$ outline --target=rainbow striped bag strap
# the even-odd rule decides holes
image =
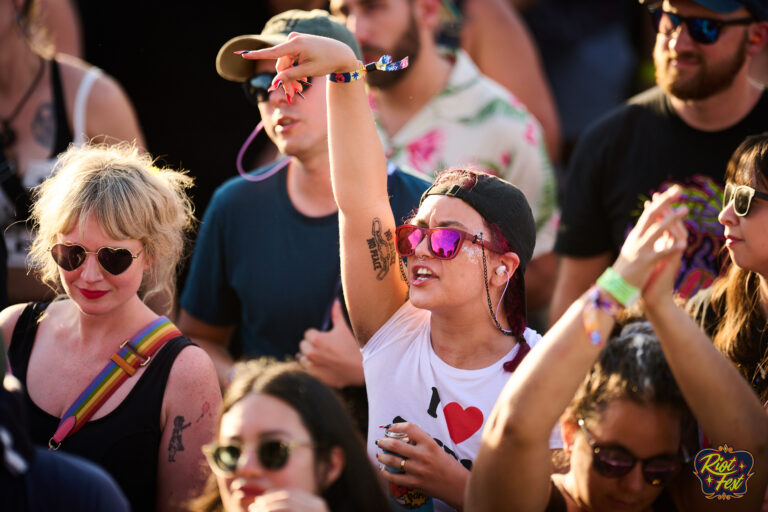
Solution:
[[[139,366],[145,366],[150,362],[152,355],[156,352],[168,341],[182,334],[169,319],[163,315],[142,329],[130,339],[124,341],[117,352],[113,353],[109,362],[65,412],[56,430],[48,444],[50,450],[58,450],[63,440],[77,432],[120,386],[125,381],[136,373]]]

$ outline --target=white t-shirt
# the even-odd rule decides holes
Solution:
[[[454,368],[443,361],[435,354],[430,341],[430,312],[413,306],[407,301],[374,335],[362,349],[363,361],[369,406],[368,453],[374,463],[379,449],[373,442],[385,435],[381,425],[405,421],[416,424],[432,437],[450,454],[454,456],[466,467],[470,469],[481,443],[482,429],[499,395],[511,374],[503,369],[503,364],[515,357],[519,348],[517,344],[507,354],[494,364],[485,368],[473,370]],[[523,336],[532,349],[542,336],[527,328]],[[562,448],[559,431],[556,427],[549,442],[552,448]],[[435,510],[454,510],[443,502],[435,499]]]

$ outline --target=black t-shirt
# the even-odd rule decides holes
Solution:
[[[723,242],[723,228],[717,220],[722,200],[723,178],[728,161],[736,147],[748,136],[768,130],[768,93],[764,92],[757,104],[747,116],[734,126],[717,132],[704,132],[688,126],[673,110],[669,97],[660,88],[655,87],[635,97],[594,124],[579,141],[565,177],[561,221],[555,247],[556,253],[574,257],[588,257],[607,252],[618,254],[626,236],[643,210],[643,203],[657,191],[662,191],[676,184],[684,188],[681,202],[691,210],[685,222],[689,232],[689,243],[675,287],[685,296],[690,296],[702,286],[708,286],[721,269],[718,258]]]

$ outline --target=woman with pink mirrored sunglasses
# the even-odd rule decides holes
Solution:
[[[361,78],[368,73],[403,73],[408,81],[406,55],[396,55],[364,67],[346,47],[323,37],[292,34],[288,42],[267,49],[242,53],[246,59],[277,59],[277,73],[272,88],[282,88],[289,97],[302,88],[298,79],[327,76],[329,139],[334,193],[339,209],[343,287],[351,324],[362,351],[369,402],[368,450],[370,458],[382,465],[392,501],[400,507],[442,510],[462,509],[464,490],[479,445],[482,428],[504,383],[540,336],[526,326],[524,272],[534,250],[535,224],[524,193],[511,184],[481,170],[453,169],[442,172],[422,197],[418,210],[411,219],[394,219],[386,190],[386,162]]]

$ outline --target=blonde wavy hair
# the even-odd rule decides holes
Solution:
[[[193,206],[185,191],[193,185],[193,179],[184,172],[156,167],[150,155],[142,154],[134,144],[122,143],[117,145],[95,144],[78,147],[73,146],[60,155],[51,177],[33,190],[34,203],[30,212],[34,235],[28,260],[44,283],[59,293],[62,289],[58,268],[49,252],[58,235],[68,233],[78,227],[82,232],[86,220],[92,215],[108,236],[116,240],[136,239],[144,243],[144,253],[150,263],[149,269],[145,274],[138,294],[145,302],[149,296],[166,293],[169,307],[175,295],[176,269],[184,254],[188,240],[187,234],[194,226]]]

